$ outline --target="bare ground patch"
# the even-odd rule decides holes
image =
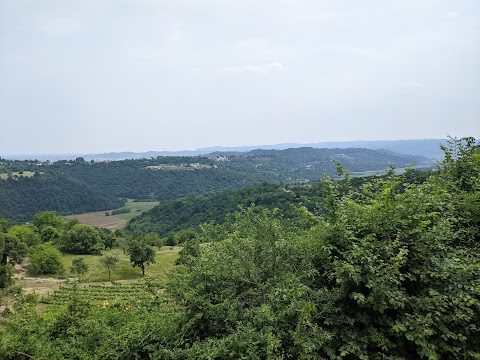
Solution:
[[[101,228],[110,229],[120,229],[125,227],[128,222],[118,217],[113,215],[109,216],[105,216],[105,211],[101,212],[95,212],[73,215],[67,216],[64,218],[71,219],[76,219],[83,223],[93,226]]]

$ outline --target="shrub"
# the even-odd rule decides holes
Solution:
[[[33,270],[37,273],[42,274],[48,274],[61,273],[63,270],[63,265],[61,259],[61,254],[59,250],[50,243],[44,243],[31,248],[29,251],[29,256]]]

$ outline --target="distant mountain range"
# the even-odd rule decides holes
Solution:
[[[40,161],[72,160],[78,157],[82,157],[87,161],[123,160],[128,159],[150,158],[161,156],[216,156],[219,154],[233,154],[245,152],[258,149],[269,150],[281,150],[304,147],[335,149],[358,148],[373,149],[371,150],[383,149],[402,154],[415,155],[419,155],[431,158],[440,158],[444,155],[439,146],[441,144],[445,145],[448,139],[420,139],[418,140],[394,140],[364,141],[326,142],[302,144],[296,143],[287,143],[267,145],[229,147],[220,146],[201,148],[195,150],[173,151],[124,152],[116,152],[92,154],[37,154],[15,155],[4,156],[8,159],[13,160],[36,159]]]

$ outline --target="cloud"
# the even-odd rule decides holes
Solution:
[[[279,62],[270,62],[272,63],[257,65],[252,65],[230,66],[222,67],[217,69],[217,73],[232,73],[236,74],[247,73],[252,73],[256,74],[265,75],[272,73],[277,73],[282,72],[286,69],[283,64]]]
[[[400,83],[400,87],[407,88],[424,88],[425,86],[425,84],[421,82],[415,81],[405,81]]]
[[[456,11],[449,11],[447,14],[447,18],[451,19],[458,18],[460,15],[460,13]]]
[[[82,30],[86,27],[86,23],[80,20],[72,18],[51,18],[43,21],[37,24],[38,31],[46,33],[57,34],[62,34],[74,32]]]

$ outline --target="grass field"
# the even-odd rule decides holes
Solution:
[[[127,203],[121,208],[119,209],[130,209],[132,210],[128,213],[124,213],[115,215],[117,217],[126,221],[128,221],[133,218],[143,213],[144,212],[149,210],[159,204],[159,202],[135,202],[131,199],[128,199]]]
[[[88,267],[88,272],[81,277],[82,282],[97,282],[108,281],[108,270],[101,267],[99,263],[101,256],[89,255],[78,255],[64,254],[62,259],[66,272],[66,276],[71,276],[70,269],[73,258],[79,257],[83,258]],[[156,252],[155,263],[145,267],[145,275],[158,278],[165,278],[167,274],[173,267],[181,247],[169,247],[165,246]],[[119,261],[116,267],[111,273],[111,280],[128,280],[142,278],[142,272],[140,268],[133,268],[127,256],[123,253],[121,249],[115,248],[111,251],[104,251],[102,255],[109,255],[114,254],[119,257]]]
[[[19,174],[18,172],[12,172],[12,176],[27,177],[32,177],[34,174],[34,172],[28,171],[24,171],[23,174]],[[4,180],[8,178],[8,174],[6,173],[1,173],[0,175],[0,179],[2,179]]]

